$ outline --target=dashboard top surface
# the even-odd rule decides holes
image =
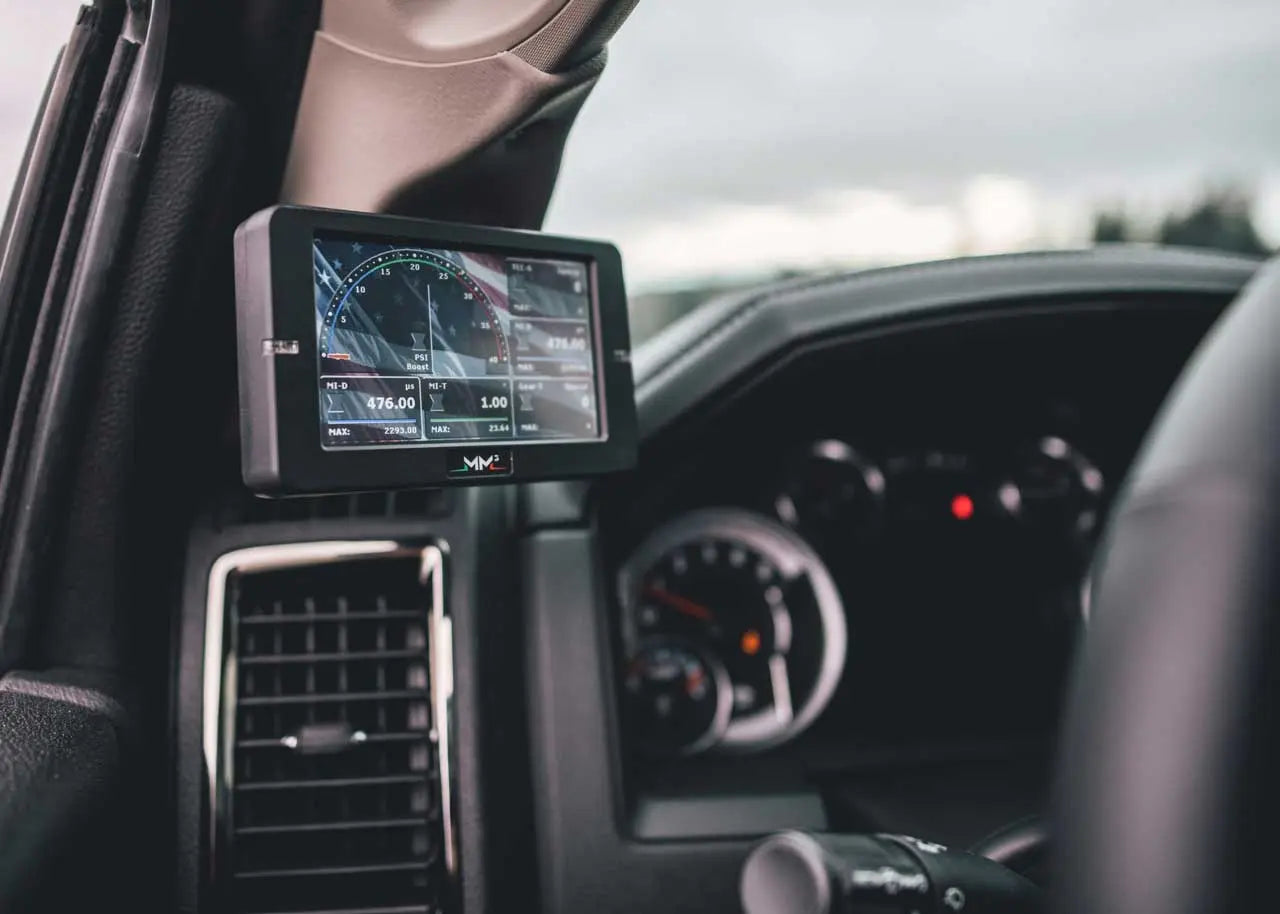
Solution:
[[[677,321],[634,350],[632,359],[641,438],[646,439],[675,421],[690,408],[754,366],[777,357],[805,341],[881,326],[976,313],[1020,302],[1122,295],[1154,296],[1200,294],[1233,297],[1260,267],[1260,259],[1222,253],[1133,245],[1113,245],[1078,251],[1016,254],[950,260],[784,282],[714,299]]]

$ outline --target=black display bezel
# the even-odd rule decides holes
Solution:
[[[281,205],[250,219],[237,234],[237,297],[239,312],[242,458],[245,482],[257,491],[276,494],[331,492],[570,478],[622,470],[634,466],[637,434],[626,299],[620,254],[611,244],[523,231],[452,224],[408,218]],[[317,233],[428,248],[578,260],[588,264],[593,299],[597,397],[602,437],[592,441],[521,443],[518,439],[438,445],[348,450],[323,448],[318,400],[319,370],[311,246]],[[462,477],[450,473],[464,456],[501,454],[505,472]],[[297,341],[297,353],[268,355],[263,340]],[[252,275],[254,258],[264,263],[260,248],[265,242],[269,278]],[[251,360],[270,360],[266,370]]]

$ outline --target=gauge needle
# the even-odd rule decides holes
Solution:
[[[714,616],[711,610],[678,594],[656,587],[651,586],[645,588],[644,595],[649,598],[663,603],[676,611],[705,622],[713,622]]]
[[[789,724],[793,718],[794,713],[791,697],[788,673],[785,659],[780,655],[774,654],[769,661],[770,680],[774,695],[774,704],[776,717],[780,724]]]

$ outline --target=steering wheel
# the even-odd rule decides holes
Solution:
[[[1168,914],[1277,909],[1280,891],[1269,871],[1269,830],[1280,772],[1276,697],[1280,695],[1277,617],[1280,613],[1280,259],[1264,267],[1207,336],[1163,407],[1115,509],[1095,567],[1090,626],[1070,700],[1056,796],[1058,874],[1055,880],[1056,909],[1064,914]]]

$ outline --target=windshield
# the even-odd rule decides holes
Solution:
[[[7,199],[17,174],[40,102],[59,50],[72,31],[81,0],[40,0],[36,2],[13,0],[0,0],[0,208]]]
[[[632,299],[633,337],[640,341],[714,293],[775,278],[973,254],[1084,246],[1097,241],[1151,241],[1266,253],[1280,246],[1280,112],[1273,97],[1280,82],[1280,4],[1273,0],[1088,0],[868,3],[845,0],[679,0],[643,0],[609,46],[609,65],[572,131],[546,228],[613,240],[623,251]],[[11,186],[54,55],[71,30],[79,0],[0,1],[0,199]]]
[[[1260,253],[1280,244],[1280,120],[1273,90],[1280,84],[1280,3],[1272,0],[1100,0],[868,3],[844,1],[688,0],[675,4],[645,0],[610,45],[608,67],[572,131],[547,229],[610,238],[623,252],[633,309],[633,336],[642,339],[717,290],[787,275],[959,256],[1131,240],[1204,245]]]

